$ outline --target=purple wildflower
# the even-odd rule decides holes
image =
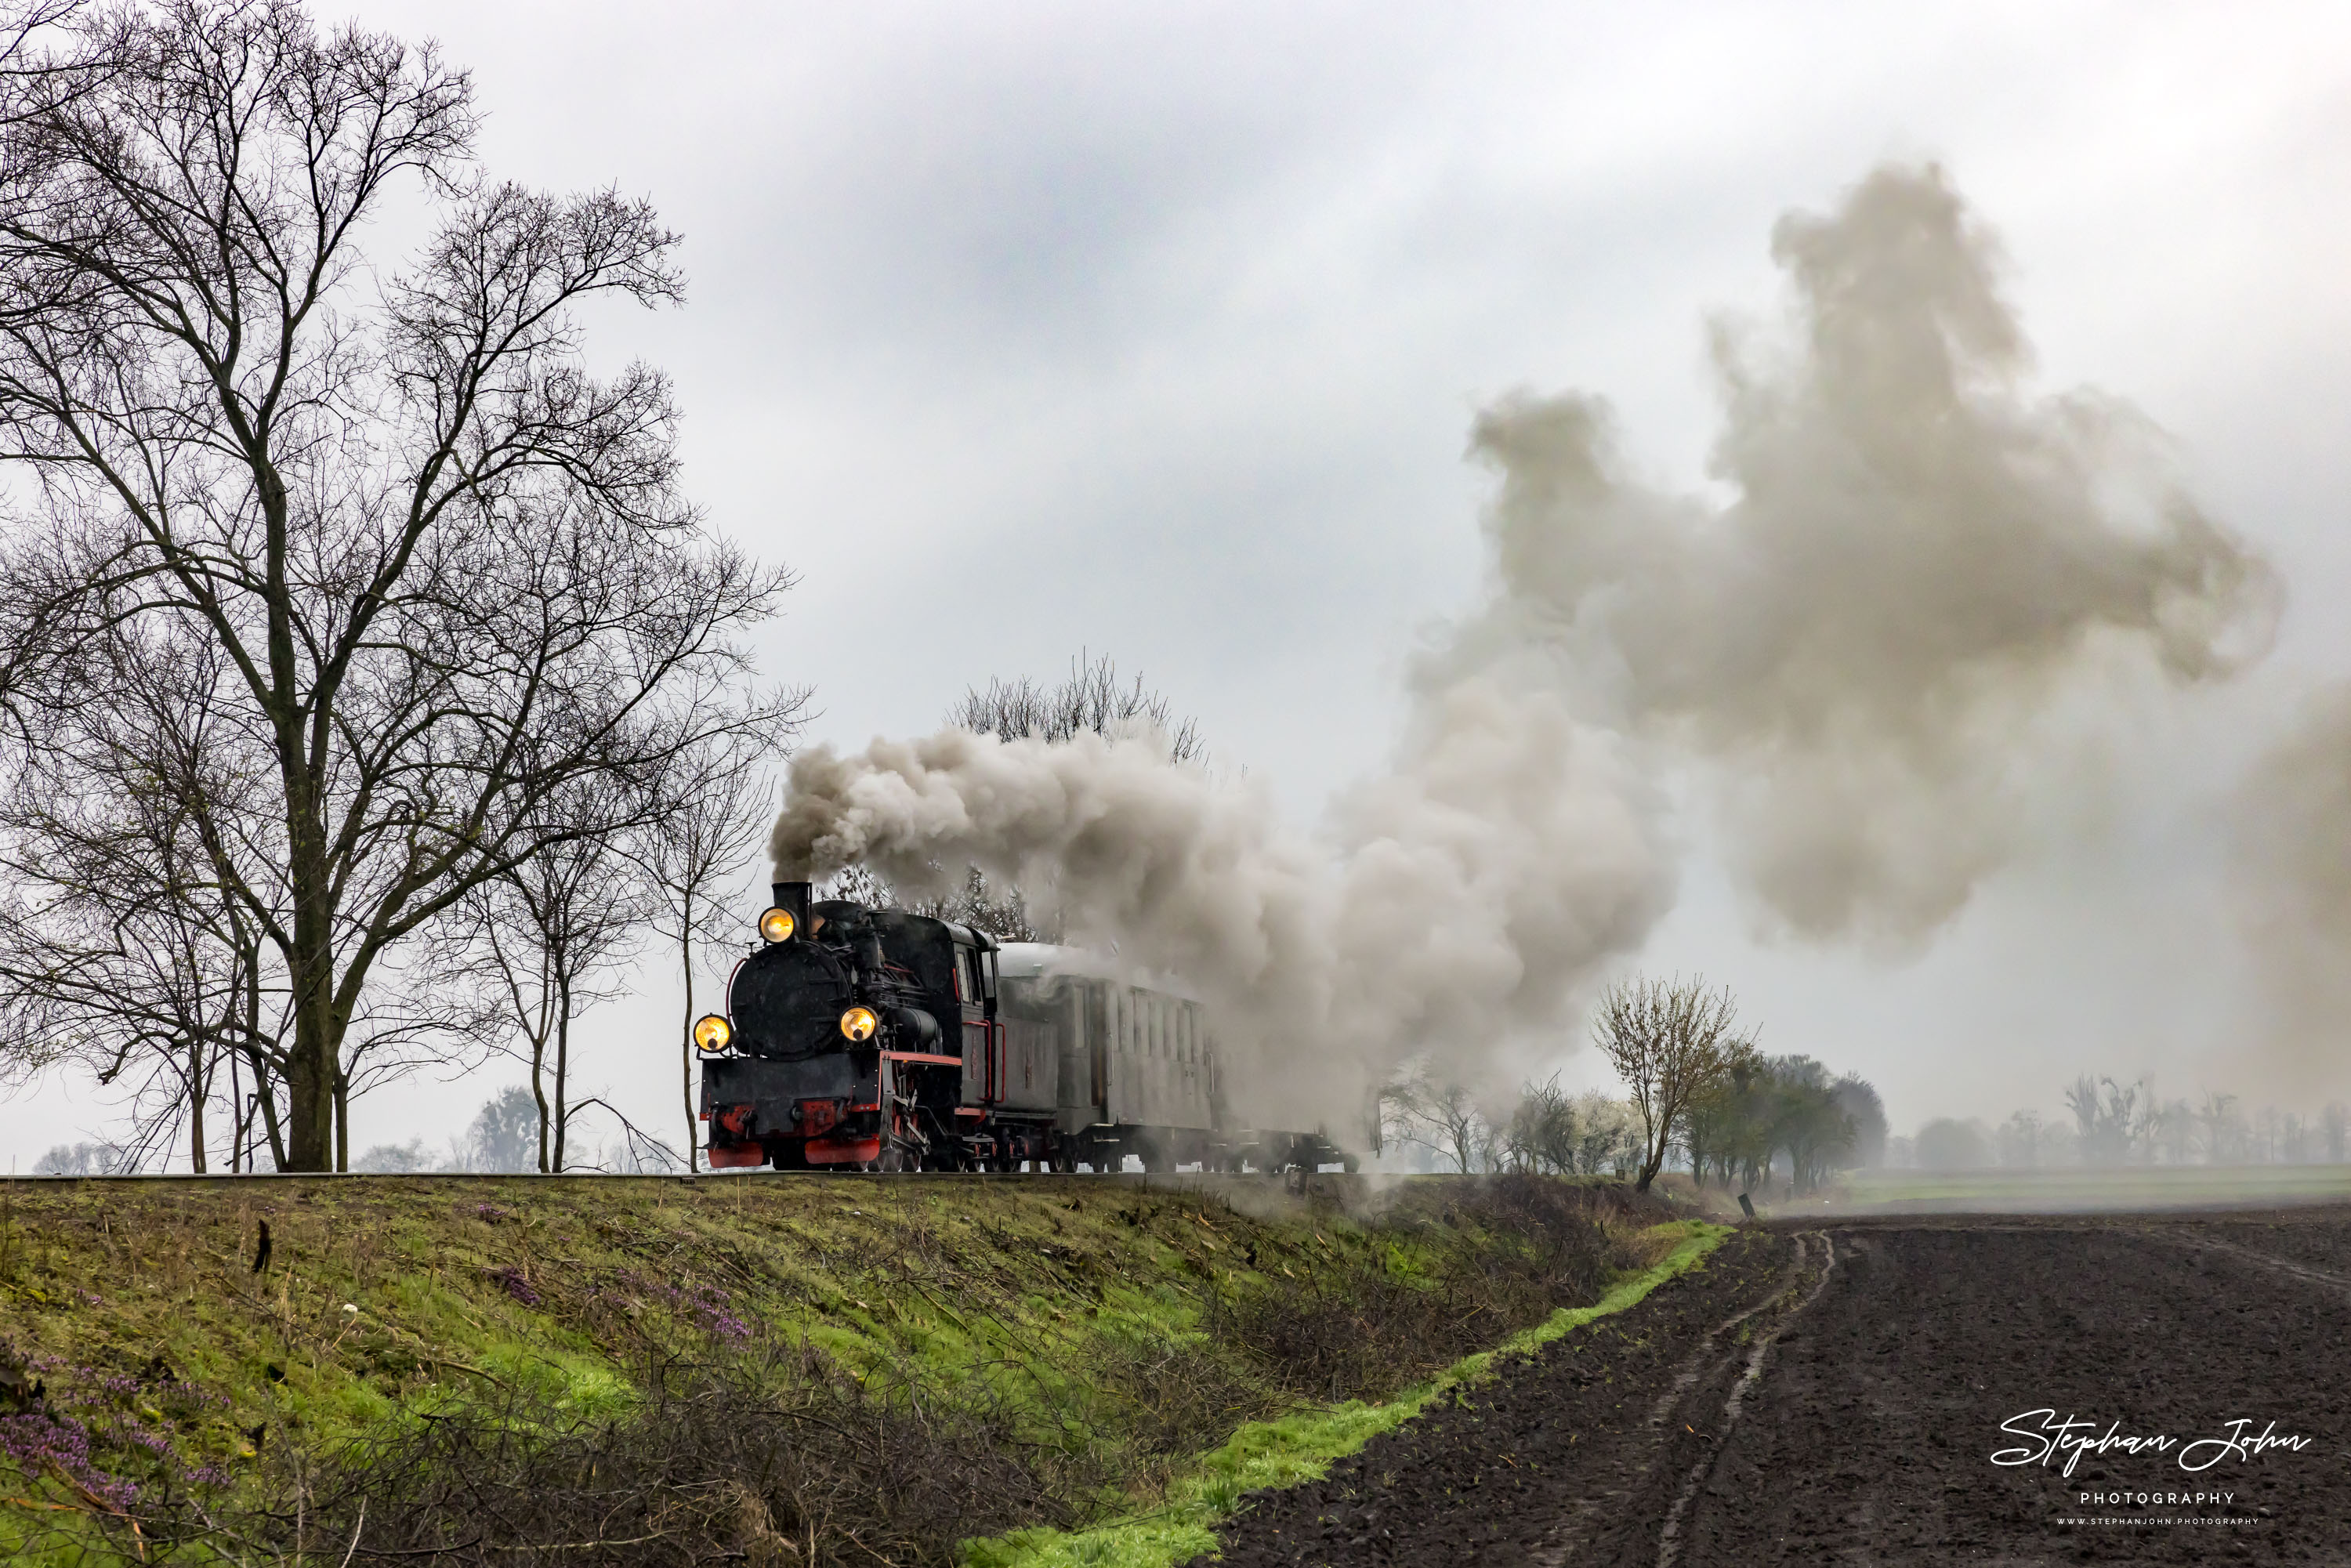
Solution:
[[[29,1473],[37,1474],[51,1468],[107,1506],[120,1512],[136,1501],[140,1491],[135,1483],[98,1468],[91,1458],[89,1434],[80,1423],[68,1417],[43,1415],[0,1416],[0,1455],[5,1455]]]
[[[518,1269],[511,1265],[488,1271],[488,1277],[502,1285],[509,1295],[524,1305],[534,1306],[539,1304],[541,1297]]]

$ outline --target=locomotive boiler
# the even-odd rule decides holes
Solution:
[[[1273,1171],[1358,1162],[1322,1133],[1268,1130],[1251,1124],[1247,1084],[1229,1080],[1206,1009],[1172,987],[1134,985],[1092,954],[1048,945],[1004,944],[969,927],[899,910],[812,897],[809,883],[778,882],[759,924],[760,942],[730,977],[726,1012],[707,1015],[695,1025],[709,1163],[716,1170],[768,1165],[779,1169],[1118,1171],[1131,1156],[1153,1172],[1194,1163],[1205,1169]]]

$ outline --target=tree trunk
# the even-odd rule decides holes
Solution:
[[[321,960],[302,955],[298,941],[297,957],[302,968],[292,977],[298,998],[294,1012],[295,1038],[287,1060],[287,1105],[286,1109],[285,1169],[298,1172],[323,1172],[332,1170],[340,1044],[330,1028],[331,1002]]]
[[[204,1046],[201,1039],[192,1039],[189,1044],[190,1059],[190,1128],[193,1172],[197,1175],[207,1175],[204,1111],[207,1087],[204,1072]]]
[[[682,1093],[687,1135],[685,1150],[690,1173],[698,1172],[699,1135],[693,1078],[693,1030],[695,1019],[693,996],[693,977],[691,953],[691,892],[686,894],[680,930],[682,967],[684,981],[685,1001],[682,1046]]]
[[[269,1071],[256,1047],[247,1045],[248,1061],[256,1075],[256,1098],[262,1114],[275,1169],[282,1173],[292,1169],[276,1103]]]
[[[567,1081],[568,1077],[568,1025],[571,1008],[567,977],[559,984],[559,1004],[556,1021],[556,1040],[553,1171],[559,1175],[565,1167],[568,1124]]]
[[[545,1090],[546,1057],[555,1002],[551,959],[541,952],[536,1018],[523,1017],[531,1049],[529,1084],[537,1115],[537,1166],[540,1174],[549,1174],[553,1116]],[[518,1006],[518,1014],[527,1011]]]
[[[248,1114],[243,1095],[237,1053],[233,1048],[227,1053],[232,1082],[230,1108],[232,1126],[231,1175],[241,1174],[243,1167],[243,1150],[248,1124]]]

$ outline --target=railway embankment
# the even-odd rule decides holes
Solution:
[[[0,1188],[0,1556],[9,1561],[513,1561],[820,1563],[1166,1559],[1247,1490],[1308,1475],[1482,1368],[1479,1352],[1562,1327],[1687,1261],[1714,1234],[1617,1186],[1541,1180],[758,1176],[722,1178],[372,1177],[9,1183]]]

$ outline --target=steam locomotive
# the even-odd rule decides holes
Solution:
[[[734,969],[726,1010],[695,1023],[709,1165],[717,1170],[769,1165],[786,1170],[1120,1170],[1133,1155],[1150,1172],[1197,1162],[1204,1169],[1278,1171],[1358,1162],[1322,1134],[1255,1129],[1237,1116],[1206,1011],[1189,998],[1124,982],[1097,959],[1074,948],[998,943],[984,933],[942,920],[844,900],[812,901],[810,883],[778,882],[759,925],[760,944]]]

